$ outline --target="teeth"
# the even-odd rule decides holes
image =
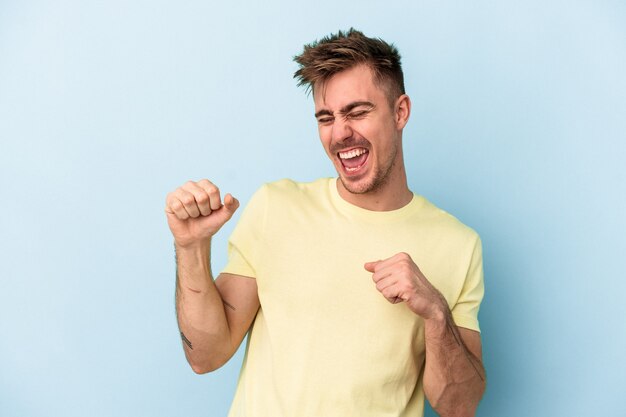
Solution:
[[[340,152],[338,156],[342,159],[348,159],[356,157],[361,155],[366,152],[366,150],[362,148],[358,148],[345,152]]]

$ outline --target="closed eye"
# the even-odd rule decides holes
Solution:
[[[369,110],[360,110],[362,111],[357,111],[349,113],[345,116],[347,117],[345,118],[358,119],[365,117],[369,112]]]
[[[321,117],[317,119],[319,125],[320,124],[327,124],[331,123],[334,119],[333,117]]]

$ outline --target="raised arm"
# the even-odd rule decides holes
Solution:
[[[219,189],[206,179],[196,182],[189,181],[168,195],[165,210],[169,226],[174,238],[177,268],[176,295],[176,313],[185,355],[195,373],[205,373],[217,369],[227,362],[236,351],[253,321],[259,306],[256,279],[230,274],[221,274],[214,283],[210,264],[211,238],[232,216],[240,204],[228,193],[222,202]]]

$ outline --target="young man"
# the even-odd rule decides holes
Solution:
[[[222,201],[219,189],[207,180],[189,182],[168,195],[166,203],[167,220],[175,239],[177,258],[177,313],[185,354],[194,371],[204,373],[222,366],[235,352],[249,330],[248,345],[230,416],[360,416],[422,416],[425,395],[441,416],[473,416],[485,387],[477,313],[483,294],[481,245],[477,233],[408,189],[401,136],[412,106],[405,92],[399,54],[395,48],[381,40],[368,38],[353,29],[307,45],[296,61],[301,65],[295,76],[312,90],[321,141],[339,176],[302,184],[287,180],[264,185],[251,199],[229,241],[229,263],[214,283],[210,267],[210,238],[229,220],[240,203],[228,193]]]

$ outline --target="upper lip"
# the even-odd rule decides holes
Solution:
[[[339,157],[340,152],[341,153],[349,152],[356,149],[362,149],[366,151],[366,152],[370,152],[369,151],[366,147],[362,146],[356,146],[348,148],[338,150],[336,153]]]

